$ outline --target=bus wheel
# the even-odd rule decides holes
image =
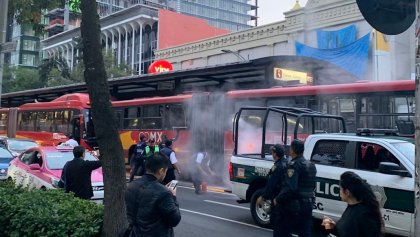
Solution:
[[[39,189],[42,191],[46,191],[47,190],[45,186],[43,186]]]
[[[270,216],[269,212],[271,207],[271,202],[269,201],[264,202],[261,204],[257,204],[256,202],[259,197],[263,194],[264,189],[259,189],[252,195],[251,199],[251,203],[250,208],[252,216],[256,224],[262,227],[266,228],[270,227]]]

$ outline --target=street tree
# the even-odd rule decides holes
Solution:
[[[31,24],[34,30],[36,35],[41,35],[44,31],[44,24],[42,24],[42,11],[46,9],[52,9],[64,6],[64,0],[35,0],[37,1],[31,0],[13,0],[9,2],[9,15],[13,15],[15,20],[19,24]]]
[[[6,93],[34,89],[43,87],[42,83],[39,78],[38,71],[36,68],[24,67],[19,67],[8,65],[4,65],[3,84],[2,89],[3,93]]]
[[[94,123],[101,156],[101,160],[103,164],[105,196],[104,202],[105,208],[104,215],[103,236],[112,237],[119,236],[123,230],[127,227],[126,211],[124,195],[126,187],[126,174],[124,162],[122,145],[118,134],[116,118],[111,107],[111,98],[102,52],[100,40],[100,28],[99,17],[97,13],[97,4],[95,0],[82,0],[80,8],[82,13],[81,32],[83,47],[83,59],[85,67],[84,75],[89,93]]]
[[[81,34],[83,47],[84,77],[87,85],[90,98],[92,115],[95,125],[96,136],[98,141],[101,156],[100,158],[103,164],[104,182],[105,195],[104,202],[105,207],[104,216],[104,222],[102,230],[102,235],[108,237],[118,236],[127,226],[125,203],[124,194],[126,187],[126,175],[124,162],[122,145],[118,133],[116,125],[116,119],[111,107],[109,87],[102,52],[100,40],[100,30],[99,17],[97,13],[97,4],[95,0],[81,0],[80,7],[82,13]],[[15,16],[18,23],[40,23],[42,11],[42,9],[50,9],[55,7],[54,3],[62,3],[62,0],[13,0],[10,10]],[[43,26],[41,24],[33,27],[37,31],[42,31]],[[73,1],[73,7],[77,7],[78,1]]]

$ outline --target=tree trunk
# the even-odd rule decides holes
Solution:
[[[105,195],[104,204],[105,207],[103,229],[103,236],[110,237],[117,237],[127,226],[126,209],[124,195],[126,187],[126,176],[121,142],[118,133],[116,119],[111,106],[109,88],[102,53],[100,38],[101,31],[100,30],[99,17],[97,13],[97,4],[95,0],[81,0],[81,7],[82,15],[81,32],[83,47],[83,58],[85,67],[84,76],[86,81],[92,109],[92,116],[94,121],[96,136],[98,141],[103,167]]]

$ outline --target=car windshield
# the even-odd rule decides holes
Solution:
[[[33,147],[37,147],[38,145],[37,143],[33,141],[19,140],[8,140],[8,145],[10,150],[19,151],[23,151]]]
[[[56,151],[54,152],[50,152],[46,153],[46,160],[48,169],[53,170],[60,170],[65,166],[66,162],[72,160],[74,157],[72,152],[62,152]],[[85,156],[85,160],[89,160],[92,161],[97,160],[93,155],[88,152],[86,152]]]
[[[411,143],[407,142],[399,142],[395,143],[391,143],[392,145],[393,146],[407,158],[408,158],[411,163],[414,164],[415,154],[415,145]]]

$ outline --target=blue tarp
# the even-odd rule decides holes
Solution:
[[[336,31],[329,31],[317,30],[317,38],[318,48],[323,49],[330,49],[343,47],[348,45],[356,41],[356,27],[355,25],[351,25],[347,27]]]
[[[305,45],[298,42],[295,44],[297,56],[304,56],[313,58],[325,61],[339,66],[344,69],[348,71],[359,79],[364,79],[364,74],[368,66],[368,58],[370,38],[370,33],[369,33],[355,42],[343,47],[334,49],[319,49],[310,47]]]

